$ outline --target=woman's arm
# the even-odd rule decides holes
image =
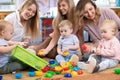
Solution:
[[[60,36],[59,31],[56,27],[54,30],[52,39],[46,49],[48,52],[56,45],[57,45],[58,40]]]

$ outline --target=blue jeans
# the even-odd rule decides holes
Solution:
[[[60,55],[60,54],[55,57],[57,58],[55,58],[59,64],[61,61],[67,61],[68,62],[73,55],[78,55],[78,53],[74,52],[68,52],[71,53],[67,56]]]

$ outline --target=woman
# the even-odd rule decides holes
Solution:
[[[112,19],[116,21],[114,22],[116,22],[118,26],[118,30],[119,30],[117,34],[117,37],[120,41],[120,20],[118,16],[116,15],[114,11],[108,8],[97,8],[97,6],[90,0],[79,0],[79,1],[76,6],[76,12],[75,10],[76,15],[75,13],[76,17],[75,19],[76,25],[80,26],[77,28],[82,29],[79,31],[83,32],[83,30],[86,30],[90,36],[94,44],[94,45],[92,43],[92,46],[96,46],[98,45],[99,40],[103,39],[102,38],[100,30],[100,27],[104,20],[108,19]],[[89,56],[89,54],[85,54],[82,58],[84,61],[88,61],[87,60]],[[79,41],[83,41],[84,35],[80,34],[78,35],[82,38],[78,38],[82,40]],[[90,46],[86,49],[90,49],[86,52],[88,53],[92,52],[90,50],[91,46]]]
[[[11,40],[14,41],[22,41],[24,37],[25,38],[26,36],[30,36],[33,40],[36,40],[39,36],[40,31],[39,26],[39,8],[35,0],[25,0],[22,5],[17,11],[12,13],[5,18],[5,20],[6,20],[13,24],[14,27],[14,31],[13,36]]]
[[[79,1],[76,7],[76,19],[75,19],[78,26],[79,24],[79,28],[86,30],[89,34],[93,42],[96,43],[100,40],[102,39],[100,29],[100,27],[104,20],[108,19],[112,19],[115,20],[115,21],[117,24],[119,28],[118,29],[119,31],[117,35],[118,39],[120,39],[120,20],[118,16],[117,16],[113,10],[106,8],[97,8],[95,4],[90,0],[79,0]],[[84,38],[82,34],[81,36],[83,38]]]
[[[58,25],[62,20],[70,20],[74,25],[74,11],[75,7],[74,2],[73,0],[58,0],[57,6],[58,4],[57,8],[58,6],[58,13],[56,17],[53,21],[53,24],[54,30],[51,37],[50,37],[46,40],[42,43],[44,44],[38,45],[40,46],[36,47],[38,51],[39,50],[41,51],[45,54],[43,56],[47,55],[49,58],[55,58],[56,54],[57,56],[56,46],[58,39],[60,36],[59,32]],[[43,48],[45,49],[42,49]]]

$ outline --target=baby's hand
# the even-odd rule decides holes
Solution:
[[[71,48],[67,47],[64,49],[64,52],[68,52],[70,49]]]
[[[100,48],[97,48],[95,53],[96,55],[100,55]]]
[[[86,52],[89,53],[93,53],[95,48],[96,47],[94,47],[90,45],[84,45],[86,44],[82,45],[82,49]]]
[[[17,44],[21,45],[22,46],[27,46],[28,44],[28,42],[18,42]]]

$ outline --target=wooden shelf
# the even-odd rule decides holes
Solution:
[[[112,8],[116,13],[120,18],[120,8]]]
[[[53,18],[40,18],[42,21],[42,30],[43,42],[46,38],[47,37],[48,37],[51,32],[52,34],[53,29],[52,24]]]
[[[7,15],[11,13],[12,12],[0,12],[0,19],[4,19]]]

